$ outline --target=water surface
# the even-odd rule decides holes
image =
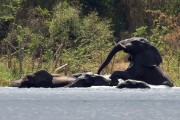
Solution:
[[[158,87],[150,89],[118,89],[111,87],[102,87],[80,88],[57,88],[53,89],[49,88],[40,88],[22,89],[6,87],[2,87],[0,90],[0,120],[93,120],[143,120],[180,120],[180,88],[174,88]]]

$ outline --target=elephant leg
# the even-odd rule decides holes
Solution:
[[[84,83],[82,79],[76,79],[75,81],[65,86],[66,87],[72,88],[75,87],[83,87],[84,85]]]
[[[111,80],[110,85],[113,86],[117,86],[119,82],[118,79],[123,79],[124,80],[131,79],[132,78],[129,72],[127,71],[115,71],[111,74],[110,78]]]

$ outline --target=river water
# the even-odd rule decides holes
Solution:
[[[22,89],[7,87],[0,87],[0,120],[180,120],[180,88],[157,87],[149,89],[118,89],[111,87],[102,87],[80,88],[57,88],[53,89],[49,88],[38,88]]]

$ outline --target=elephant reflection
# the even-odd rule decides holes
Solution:
[[[120,78],[124,80],[132,79],[135,80],[139,80],[145,82],[149,84],[156,85],[166,85],[171,87],[174,85],[173,84],[169,78],[164,74],[159,65],[162,63],[162,59],[160,54],[156,48],[152,45],[150,43],[147,39],[140,37],[134,37],[132,38],[123,40],[116,44],[113,49],[112,49],[104,62],[100,67],[98,70],[97,74],[101,74],[100,73],[109,63],[113,57],[116,53],[122,50],[130,55],[130,56],[128,59],[130,63],[128,68],[124,71],[116,71],[112,72],[111,77],[110,75],[111,81],[111,85],[117,85],[118,83],[118,78]]]

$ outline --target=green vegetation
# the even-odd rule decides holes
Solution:
[[[40,0],[0,0],[0,7],[1,11],[0,16],[0,86],[10,85],[11,80],[17,79],[28,73],[41,69],[45,69],[53,73],[54,73],[56,69],[64,65],[67,65],[61,70],[61,74],[69,75],[73,73],[91,71],[96,72],[98,67],[104,60],[114,43],[126,38],[137,36],[141,36],[150,40],[160,51],[163,57],[164,62],[162,67],[178,87],[180,84],[179,80],[180,78],[179,72],[180,62],[180,26],[179,28],[180,15],[179,0],[130,0],[68,0],[46,0],[48,1]],[[109,73],[113,70],[122,69],[127,67],[127,55],[119,52],[108,67],[102,72]]]

